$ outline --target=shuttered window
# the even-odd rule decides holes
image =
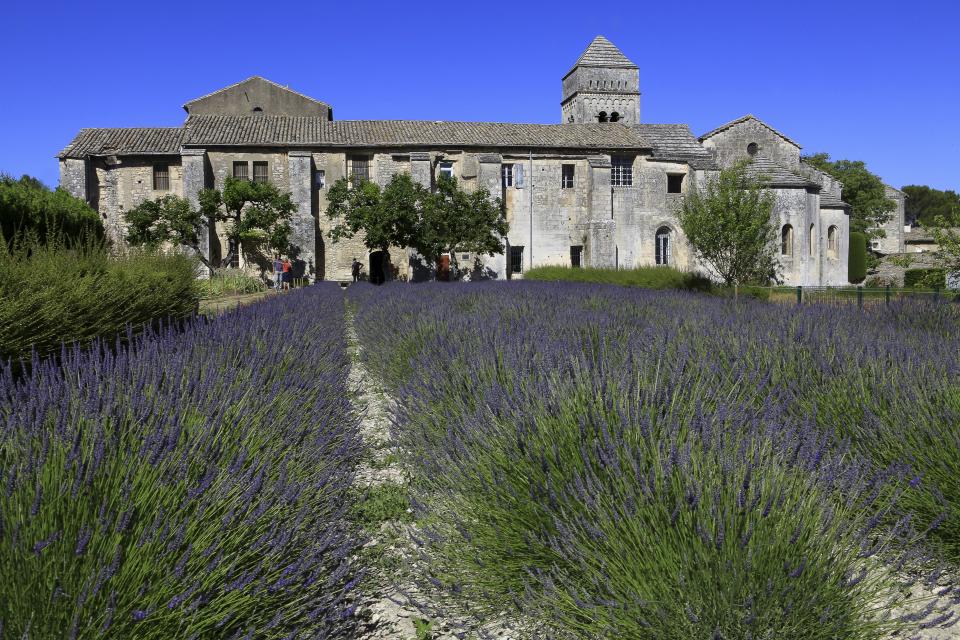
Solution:
[[[255,161],[253,164],[253,182],[268,182],[268,163],[265,161]]]
[[[249,167],[247,161],[235,161],[233,164],[233,177],[237,179],[244,180],[249,180]]]
[[[501,166],[502,186],[503,188],[512,187],[514,178],[513,177],[513,170],[514,164],[506,163]]]
[[[166,191],[170,189],[169,174],[169,164],[155,164],[153,167],[153,189]]]

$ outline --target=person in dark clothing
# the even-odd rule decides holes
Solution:
[[[355,257],[352,264],[352,274],[353,282],[357,282],[360,280],[361,264]]]

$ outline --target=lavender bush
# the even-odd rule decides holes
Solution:
[[[345,523],[345,499],[359,453],[358,424],[349,404],[345,380],[349,362],[345,347],[342,294],[332,285],[315,287],[175,329],[162,329],[110,345],[97,341],[88,349],[64,350],[57,360],[35,361],[28,376],[16,382],[8,370],[0,376],[0,621],[3,633],[16,638],[236,638],[355,637],[351,602],[362,571],[350,560],[358,545]]]
[[[380,372],[400,402],[395,435],[413,468],[431,584],[488,619],[514,607],[574,637],[727,638],[877,638],[909,626],[950,624],[954,617],[941,609],[958,599],[952,584],[938,585],[939,600],[911,601],[907,574],[925,563],[920,534],[932,526],[948,550],[960,493],[938,469],[954,464],[960,449],[942,392],[958,389],[957,310],[946,307],[876,309],[789,308],[676,293],[655,293],[600,286],[528,283],[351,289],[358,329],[371,369]],[[920,382],[907,392],[891,383],[898,379]],[[892,434],[913,428],[919,433],[896,440]],[[856,422],[857,412],[869,410],[870,421]]]

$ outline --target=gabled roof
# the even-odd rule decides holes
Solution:
[[[638,69],[637,65],[630,60],[614,45],[602,35],[597,35],[565,76],[570,74],[577,66],[627,68]]]
[[[652,145],[653,157],[660,160],[673,160],[687,163],[695,169],[717,169],[715,158],[709,151],[700,145],[686,124],[639,124],[634,126],[642,138]]]
[[[848,209],[852,206],[833,195],[825,192],[821,192],[820,197],[820,208],[831,208]]]
[[[186,133],[183,144],[193,146],[279,146],[372,147],[484,147],[529,148],[624,149],[650,148],[650,144],[634,128],[610,123],[564,124],[527,124],[472,122],[381,120],[348,120],[330,121],[325,118],[312,116],[229,116],[201,115],[189,117],[185,125]]]
[[[327,103],[321,101],[293,90],[288,87],[279,84],[261,76],[255,75],[212,92],[191,100],[182,105],[185,110],[188,106],[204,99],[251,81],[261,81],[279,88],[303,98],[324,106],[329,107]]]
[[[805,177],[778,163],[774,160],[765,156],[758,154],[746,166],[746,174],[754,178],[763,178],[767,187],[805,188],[820,189],[820,185],[816,182]]]
[[[56,156],[60,158],[72,157],[81,158],[90,155],[160,155],[179,154],[185,129],[178,127],[138,127],[136,128],[86,128],[81,130],[69,145]]]
[[[791,139],[781,132],[775,129],[752,114],[745,115],[720,126],[713,130],[700,136],[699,139],[701,142],[738,124],[753,120],[766,128],[789,143],[799,148],[802,148],[800,144]]]

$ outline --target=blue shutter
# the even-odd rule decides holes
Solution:
[[[525,187],[525,172],[523,164],[518,163],[514,165],[514,186],[519,189]]]

